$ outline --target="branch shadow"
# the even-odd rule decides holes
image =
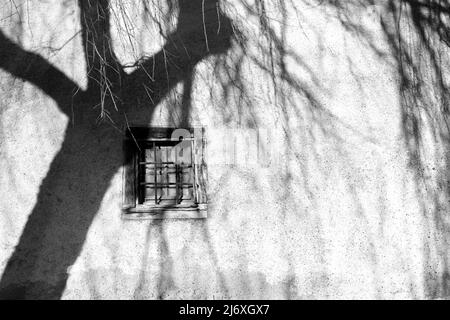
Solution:
[[[217,10],[218,0],[210,1],[203,8],[201,0],[178,0],[178,27],[168,38],[167,42],[161,50],[137,63],[135,72],[126,74],[114,54],[111,43],[109,15],[110,3],[106,0],[93,2],[79,1],[83,43],[87,65],[88,85],[86,91],[80,88],[41,56],[21,49],[0,32],[0,68],[14,76],[34,84],[57,103],[59,107],[71,120],[65,132],[64,141],[40,187],[37,202],[29,217],[19,241],[7,264],[0,281],[0,299],[60,299],[66,286],[68,271],[80,254],[88,231],[114,175],[124,164],[121,150],[127,113],[141,107],[151,116],[155,107],[177,83],[184,81],[190,82],[195,65],[208,56],[225,53],[231,46],[232,28],[230,19]],[[98,107],[100,107],[105,120],[99,122]],[[188,114],[188,110],[183,110],[184,118]],[[184,103],[185,109],[190,104]]]

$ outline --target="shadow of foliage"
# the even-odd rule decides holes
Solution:
[[[59,299],[65,287],[68,269],[79,255],[88,230],[113,176],[123,164],[121,153],[121,142],[126,124],[126,114],[133,106],[146,107],[150,116],[155,106],[176,84],[189,78],[195,65],[208,56],[225,53],[231,46],[232,30],[231,22],[220,10],[216,1],[208,1],[207,6],[200,0],[181,0],[173,2],[178,14],[176,27],[167,37],[167,41],[161,49],[153,55],[138,60],[133,71],[127,74],[113,51],[110,32],[111,14],[110,1],[80,1],[79,6],[82,39],[86,61],[88,82],[86,90],[81,88],[39,54],[26,51],[0,32],[0,68],[14,76],[33,84],[54,100],[60,108],[70,119],[60,151],[53,160],[47,175],[41,184],[36,205],[30,215],[19,241],[2,275],[0,283],[0,297],[4,299]]]
[[[127,121],[126,115],[137,110],[145,110],[146,118],[142,122],[150,123],[155,109],[179,84],[183,83],[183,94],[180,100],[181,116],[174,123],[186,126],[190,121],[190,99],[198,73],[194,70],[204,61],[213,72],[208,93],[220,102],[216,108],[222,122],[257,128],[260,124],[260,117],[267,112],[257,95],[249,65],[257,66],[259,75],[265,76],[269,101],[280,110],[280,123],[286,124],[293,115],[333,141],[340,142],[333,125],[338,121],[322,104],[316,93],[323,90],[319,76],[299,54],[290,48],[288,36],[290,26],[288,16],[298,16],[298,30],[302,31],[302,7],[321,8],[338,20],[347,31],[355,35],[381,57],[394,60],[398,72],[402,133],[416,179],[417,189],[430,238],[425,240],[427,261],[436,258],[442,266],[437,274],[425,274],[427,295],[435,297],[449,296],[448,260],[449,226],[445,217],[450,195],[448,144],[449,140],[448,122],[449,88],[448,69],[450,6],[445,0],[391,0],[387,1],[365,0],[343,1],[331,0],[305,1],[285,0],[231,1],[167,0],[167,10],[151,10],[158,3],[153,0],[140,1],[145,22],[156,26],[163,46],[150,55],[139,56],[134,46],[142,41],[132,30],[137,29],[122,2],[111,7],[112,1],[103,0],[95,2],[79,0],[78,4],[80,12],[81,33],[86,62],[87,88],[82,89],[40,55],[27,51],[0,32],[0,68],[13,76],[33,84],[54,100],[71,121],[66,130],[63,144],[40,188],[37,203],[31,214],[15,251],[9,260],[0,282],[0,298],[60,298],[67,280],[67,270],[79,255],[88,230],[113,176],[122,165],[121,141]],[[365,10],[375,6],[380,10],[380,23],[391,52],[388,58],[380,51],[376,42],[354,14],[354,8]],[[443,145],[443,160],[437,174],[431,179],[426,157],[426,144],[423,140],[431,129],[433,140]],[[112,19],[123,20],[122,26],[131,40],[121,41],[133,58],[131,63],[124,63],[112,48]],[[282,127],[287,141],[286,152],[298,158],[290,128]],[[287,174],[281,178],[286,184],[283,197],[293,188],[291,175]],[[160,297],[164,296],[164,288],[170,281],[170,271],[159,285]],[[303,187],[311,198],[314,192],[306,178]],[[161,250],[167,252],[167,240],[161,235]],[[208,230],[202,225],[205,241],[209,242]],[[300,171],[307,177],[306,167],[299,167]],[[208,242],[211,257],[216,253]],[[298,108],[299,101],[304,102],[305,108]],[[311,141],[316,138],[310,129]],[[164,222],[157,229],[162,233]],[[231,21],[228,16],[238,17]]]

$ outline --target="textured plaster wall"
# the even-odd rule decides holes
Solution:
[[[423,142],[420,154],[424,179],[418,180],[417,166],[411,165],[411,154],[402,129],[402,103],[398,66],[380,22],[385,9],[383,5],[361,8],[349,4],[348,12],[365,31],[365,38],[344,26],[336,9],[302,1],[287,5],[286,13],[282,14],[269,5],[267,11],[274,28],[284,42],[286,54],[281,70],[277,56],[275,70],[270,71],[270,55],[261,52],[270,49],[256,17],[247,16],[240,1],[227,1],[222,6],[248,37],[246,51],[237,44],[222,58],[209,57],[196,66],[189,103],[191,124],[205,126],[208,140],[209,205],[207,220],[128,221],[121,219],[122,171],[118,169],[109,183],[91,169],[90,178],[108,186],[75,263],[66,271],[69,275],[63,294],[63,299],[252,298],[412,298],[445,297],[448,293],[445,239],[436,226],[434,216],[447,210],[444,190],[438,187],[438,180],[446,171],[444,138],[434,139],[432,121],[424,117],[421,123]],[[61,146],[69,120],[46,95],[31,84],[14,78],[5,71],[0,71],[0,273],[12,254],[36,201],[40,186]],[[85,84],[83,51],[79,34],[78,9],[74,2],[48,1],[23,5],[21,31],[17,32],[18,16],[0,22],[2,31],[25,48],[40,53],[80,85]],[[150,122],[155,125],[176,125],[186,106],[179,101],[184,88],[181,82],[155,109]],[[230,132],[253,133],[257,131],[264,133],[267,148],[258,162],[250,149],[248,161],[235,162],[223,159],[225,145],[237,139],[237,158],[255,145],[251,142],[247,145]],[[122,49],[119,35],[115,41],[120,60],[125,63],[145,52],[149,54],[158,50],[157,41],[152,41],[152,29],[137,28],[134,33],[136,44],[135,53]],[[74,202],[66,202],[67,214],[83,216],[83,186],[67,181]],[[36,281],[49,281],[52,271],[35,265],[32,271]],[[239,60],[239,84],[224,86],[226,70],[236,73]],[[146,124],[145,108],[128,115],[129,122]],[[120,139],[107,136],[117,157],[121,159]],[[139,25],[139,8],[134,8],[129,15]],[[106,156],[99,159],[107,167],[111,158]],[[60,257],[44,251],[48,258],[57,261]],[[1,5],[2,17],[11,8]],[[441,289],[430,290],[430,281]],[[52,228],[42,227],[43,232],[52,232]],[[280,20],[288,27],[283,31]],[[120,30],[120,22],[112,27]],[[88,158],[82,163],[90,166]]]

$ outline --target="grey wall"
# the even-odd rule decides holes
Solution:
[[[85,36],[80,18],[84,13],[75,1],[52,1],[44,2],[18,1],[18,9],[8,3],[0,5],[1,59],[0,82],[0,288],[3,296],[76,299],[265,298],[444,298],[449,296],[448,205],[448,146],[447,113],[449,49],[440,29],[424,22],[430,20],[426,12],[404,0],[402,12],[394,1],[346,1],[341,7],[333,1],[266,1],[246,7],[243,0],[223,1],[219,27],[214,10],[207,11],[208,53],[201,47],[206,45],[197,0],[184,8],[189,14],[183,15],[164,1],[146,1],[151,11],[133,1],[110,1],[110,30],[117,61],[127,66],[123,78],[131,74],[118,107],[127,109],[126,115],[116,111],[110,95],[104,106],[120,129],[126,121],[136,124],[176,126],[182,124],[206,127],[208,146],[209,198],[208,219],[201,220],[126,221],[121,218],[122,184],[122,133],[107,119],[96,121],[102,107],[97,104],[98,87],[92,90],[87,72]],[[156,79],[160,81],[148,98],[131,64],[141,56],[157,58]],[[45,59],[82,90],[84,94],[66,94],[64,84],[44,81],[49,67],[22,53],[12,43]],[[175,34],[192,42],[192,65],[181,59],[183,50],[168,53],[167,60],[158,60],[167,41],[159,34]],[[252,138],[257,131],[263,138],[258,151]],[[43,77],[31,77],[24,64]],[[443,12],[442,29],[450,17]],[[177,29],[178,16],[182,16],[182,30]],[[227,158],[234,149],[237,158]],[[164,61],[178,66],[163,66]]]

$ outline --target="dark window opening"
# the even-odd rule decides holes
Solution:
[[[151,128],[133,127],[128,129],[127,135],[124,144],[125,157],[124,174],[124,213],[142,216],[157,215],[157,217],[206,217],[206,165],[204,160],[205,148],[204,129],[200,128],[179,129],[169,128]]]
[[[176,142],[157,142],[153,141],[145,144],[141,150],[139,158],[139,204],[151,202],[157,205],[166,203],[169,204],[180,204],[186,201],[195,202],[194,195],[194,175],[192,153],[192,148],[190,146],[177,150],[176,146]]]

